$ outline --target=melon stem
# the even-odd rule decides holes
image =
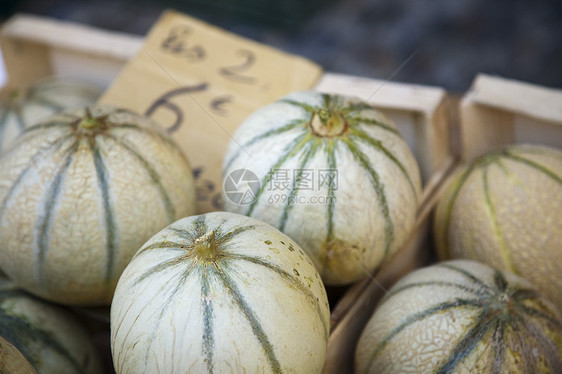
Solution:
[[[15,89],[9,93],[9,98],[12,103],[21,104],[24,98],[24,91]]]
[[[323,137],[335,137],[343,135],[348,126],[342,114],[338,112],[334,112],[324,108],[322,108],[313,114],[309,124],[312,131],[316,136]]]
[[[92,116],[91,112],[88,107],[87,109],[86,107],[85,112],[86,112],[84,117],[80,120],[79,125],[80,127],[85,129],[90,130],[98,129],[102,127],[102,122],[97,118],[93,116]]]
[[[219,251],[215,241],[215,234],[214,230],[211,231],[196,239],[195,244],[193,250],[196,257],[199,260],[207,262],[213,261],[219,256]]]

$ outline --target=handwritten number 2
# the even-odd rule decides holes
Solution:
[[[219,69],[219,73],[224,77],[228,79],[236,81],[241,83],[254,84],[256,83],[256,78],[245,74],[255,63],[255,55],[252,51],[246,50],[239,50],[238,53],[244,60],[239,64],[231,66],[223,67]]]

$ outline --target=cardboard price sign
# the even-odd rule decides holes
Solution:
[[[292,91],[312,88],[323,73],[320,67],[306,59],[288,54],[232,34],[185,15],[172,11],[166,11],[150,31],[139,53],[126,65],[99,101],[124,107],[149,116],[162,126],[166,128],[187,156],[193,168],[197,183],[199,209],[201,213],[221,209],[222,181],[221,171],[224,153],[234,131],[247,116],[257,109]]]

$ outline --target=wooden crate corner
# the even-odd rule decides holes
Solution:
[[[467,161],[501,145],[516,143],[537,143],[562,148],[562,90],[543,87],[513,80],[481,74],[476,77],[470,90],[462,99],[459,107],[460,117],[461,157],[463,161]]]
[[[121,68],[139,49],[142,43],[142,37],[120,32],[103,30],[73,22],[55,20],[50,18],[26,14],[16,14],[6,21],[0,29],[0,44],[8,78],[6,89],[25,87],[41,79],[54,76],[72,78],[78,78],[101,87],[106,87],[117,75]]]

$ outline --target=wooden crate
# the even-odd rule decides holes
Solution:
[[[456,159],[451,150],[451,134],[456,133],[450,129],[452,121],[449,116],[447,93],[441,88],[407,84],[328,73],[324,73],[313,88],[322,92],[331,92],[360,97],[386,113],[397,125],[419,161],[425,186],[416,228],[407,244],[380,273],[370,275],[364,280],[349,288],[332,310],[330,338],[325,373],[351,372],[354,348],[358,337],[380,298],[388,288],[402,276],[428,261],[428,252],[431,214],[446,178],[456,164]],[[142,37],[107,31],[68,22],[63,22],[27,15],[19,15],[6,22],[0,31],[0,42],[9,75],[9,83],[4,89],[25,86],[46,76],[71,76],[85,79],[103,87],[109,86],[121,69],[137,52],[142,45]]]
[[[451,100],[443,89],[327,73],[323,74],[314,87],[318,91],[345,94],[359,97],[382,110],[395,122],[419,161],[424,183],[423,197],[415,229],[408,242],[379,273],[370,275],[347,290],[331,311],[331,331],[324,373],[353,372],[353,359],[356,342],[381,297],[403,275],[432,260],[429,251],[432,213],[449,175],[464,162],[502,144],[530,142],[562,147],[562,91],[486,75],[479,75],[468,92],[459,100]],[[102,30],[78,24],[19,14],[6,22],[0,31],[0,42],[10,80],[4,90],[24,86],[46,76],[69,76],[81,78],[103,87],[109,86],[121,69],[140,49],[143,41],[142,37]],[[101,335],[102,345],[107,334]],[[458,113],[458,120],[450,113]]]
[[[460,105],[460,134],[462,147],[461,157],[463,161],[469,160],[501,145],[513,143],[537,143],[562,148],[562,90],[552,89],[517,81],[480,74],[475,80],[470,90],[463,98]]]
[[[0,32],[0,47],[2,51],[8,77],[8,81],[5,89],[24,87],[40,79],[53,76],[76,77],[101,87],[107,87],[117,75],[126,61],[138,51],[142,44],[142,38],[127,34],[107,31],[71,22],[62,22],[48,18],[22,14],[14,16],[2,25]]]

